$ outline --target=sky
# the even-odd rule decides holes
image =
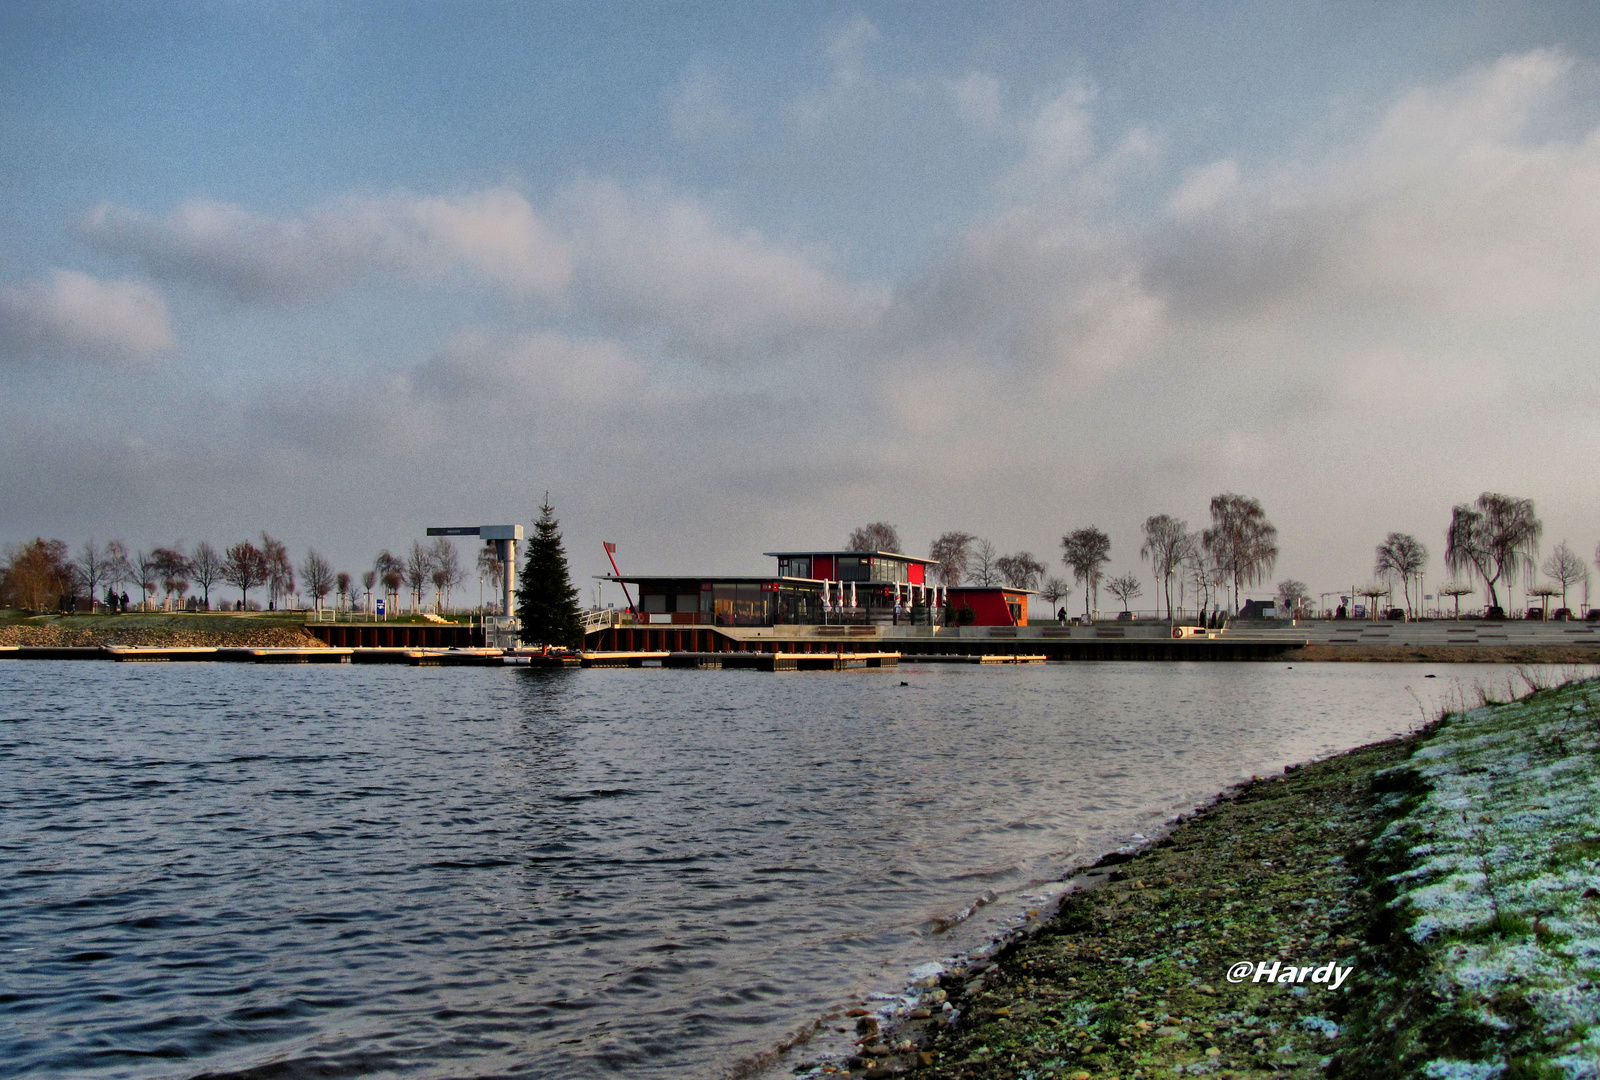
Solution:
[[[1112,536],[1110,572],[1149,573],[1137,554],[1144,519],[1165,512],[1203,528],[1213,494],[1257,497],[1279,531],[1280,558],[1258,596],[1287,576],[1327,592],[1371,580],[1375,546],[1392,530],[1422,538],[1438,583],[1451,507],[1491,490],[1534,499],[1548,549],[1561,539],[1592,557],[1600,531],[1594,472],[1600,428],[1600,11],[1591,4],[1043,3],[0,3],[0,546],[43,537],[223,545],[266,532],[356,573],[437,525],[531,523],[548,491],[586,600],[611,540],[626,573],[762,573],[767,550],[840,547],[854,526],[889,520],[915,555],[945,530],[963,530],[1059,566],[1061,535],[1094,524]]]

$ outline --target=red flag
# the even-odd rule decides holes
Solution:
[[[615,554],[617,549],[616,544],[608,542],[603,542],[605,549],[608,554]]]

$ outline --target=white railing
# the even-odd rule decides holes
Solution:
[[[596,630],[618,625],[620,621],[621,611],[613,608],[594,608],[580,611],[580,619],[583,632],[587,634]]]

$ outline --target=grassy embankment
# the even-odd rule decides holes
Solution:
[[[1600,790],[1592,768],[1600,746],[1600,684],[1586,682],[1449,715],[1424,733],[1360,749],[1236,789],[1129,859],[1100,866],[1105,884],[1069,895],[1058,912],[987,959],[928,982],[919,1008],[901,1028],[877,1032],[871,1016],[859,1020],[865,1041],[849,1072],[878,1077],[907,1069],[920,1080],[955,1078],[1147,1078],[1176,1075],[1484,1078],[1593,1077],[1600,1066]],[[1229,981],[1231,964],[1292,964],[1303,982]],[[1337,991],[1317,978],[1331,964],[1354,971]]]
[[[270,647],[314,647],[321,643],[304,630],[305,614],[300,612],[194,613],[139,613],[95,615],[54,615],[36,616],[9,610],[0,612],[0,645],[64,647],[111,644],[180,647],[231,646]]]
[[[177,647],[317,647],[322,643],[303,628],[311,614],[304,611],[242,612],[144,612],[86,615],[35,615],[10,609],[0,609],[0,646],[94,646],[108,644]],[[390,624],[429,624],[421,615],[405,615],[386,620]],[[475,617],[468,615],[446,616],[448,622],[469,623]]]

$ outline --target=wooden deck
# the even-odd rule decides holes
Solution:
[[[833,652],[799,653],[793,652],[636,651],[632,652],[584,652],[583,667],[642,667],[648,664],[680,669],[747,669],[765,671],[831,671],[891,667],[898,665],[901,655],[897,652]]]

